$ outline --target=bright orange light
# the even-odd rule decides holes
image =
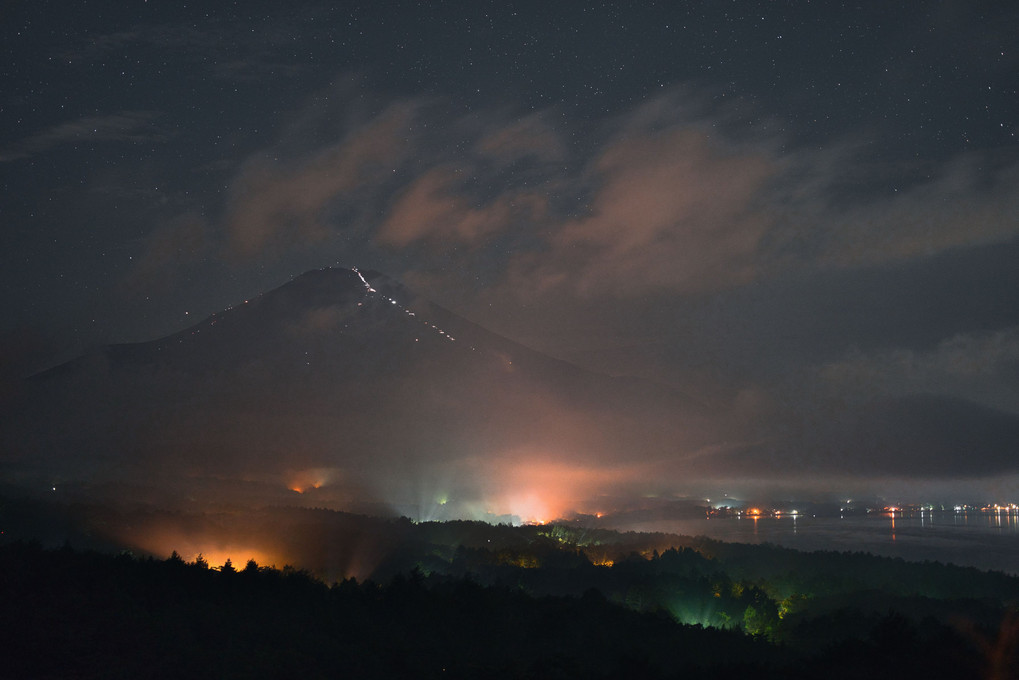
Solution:
[[[231,546],[226,548],[214,548],[208,551],[200,550],[190,553],[181,553],[182,558],[188,562],[193,562],[200,553],[212,569],[220,567],[230,560],[233,567],[238,570],[243,569],[248,561],[253,559],[260,566],[271,566],[279,561],[275,558],[262,550]]]
[[[583,502],[601,494],[607,488],[638,477],[640,472],[634,467],[624,468],[601,467],[558,461],[549,452],[530,450],[510,452],[497,458],[493,467],[482,461],[478,475],[488,479],[487,505],[490,511],[497,515],[507,514],[516,516],[525,523],[544,523],[576,511]]]
[[[131,541],[137,548],[158,556],[167,556],[174,550],[187,562],[193,562],[200,553],[211,568],[221,567],[229,558],[234,569],[243,569],[248,561],[253,559],[260,566],[284,565],[288,562],[285,556],[273,550],[268,546],[258,546],[221,540],[203,535],[197,535],[181,529],[153,529]]]
[[[338,470],[330,468],[312,468],[303,470],[291,471],[287,478],[287,486],[290,490],[300,494],[305,493],[312,489],[318,489],[330,482],[338,476]]]
[[[525,523],[532,524],[545,524],[549,516],[556,516],[544,498],[552,494],[544,495],[534,491],[525,491],[520,493],[510,494],[504,497],[501,504],[509,513],[518,517]]]

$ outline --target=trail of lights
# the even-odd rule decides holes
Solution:
[[[359,277],[366,289],[366,295],[378,295],[398,308],[408,316],[413,317],[417,317],[416,313],[401,305],[398,301],[383,294],[373,287],[370,284],[363,275],[355,266],[350,269]],[[429,327],[449,341],[455,342],[455,338],[444,330],[434,324],[424,321],[424,325]]]
[[[375,295],[380,297],[403,312],[406,316],[417,318],[417,314],[404,306],[394,299],[380,292],[370,284],[357,267],[350,268],[358,277],[366,290],[366,297]],[[456,338],[445,330],[424,319],[423,324],[450,342],[455,342]],[[215,326],[219,319],[217,313],[213,313],[210,318],[209,326]],[[201,333],[202,327],[193,327],[190,332],[191,337]],[[239,305],[228,306],[224,311],[229,312]],[[176,342],[183,343],[185,338],[179,337]],[[245,305],[249,304],[249,300],[245,299],[242,304]],[[357,302],[358,307],[363,306],[364,302]],[[477,348],[471,347],[472,351]]]

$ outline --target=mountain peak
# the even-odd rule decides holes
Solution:
[[[263,299],[277,299],[285,304],[303,308],[332,306],[349,302],[367,295],[378,294],[383,287],[390,295],[396,292],[405,292],[402,286],[383,273],[373,269],[363,270],[353,267],[326,267],[308,271],[295,277],[285,284],[259,297]]]
[[[327,268],[308,271],[295,277],[282,286],[259,296],[264,299],[279,298],[291,299],[295,302],[300,301],[302,306],[320,303],[331,304],[364,294],[367,284],[356,268]]]

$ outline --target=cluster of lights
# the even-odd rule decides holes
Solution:
[[[1014,514],[1019,514],[1019,505],[1012,503],[1005,505],[995,503],[995,504],[982,507],[980,512],[988,512]]]
[[[777,509],[764,509],[753,507],[743,511],[737,511],[737,517],[745,516],[755,519],[762,517],[780,517],[785,516],[798,517],[800,513],[796,509],[788,511]]]
[[[1012,503],[1005,504],[995,503],[982,506],[977,506],[965,504],[955,504],[951,509],[957,513],[977,512],[986,513],[996,513],[1019,514],[1019,505]],[[948,509],[944,506],[937,506],[930,504],[907,504],[903,505],[890,505],[880,508],[879,512],[892,513],[932,513],[939,510],[944,511]]]

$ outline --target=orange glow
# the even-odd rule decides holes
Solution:
[[[303,494],[313,489],[318,489],[331,482],[339,476],[339,471],[331,468],[313,468],[303,470],[293,471],[288,474],[287,486],[290,490],[300,494]]]
[[[191,535],[183,531],[155,531],[134,542],[137,547],[152,554],[167,556],[174,550],[187,562],[194,562],[199,553],[212,569],[220,567],[229,559],[235,569],[242,570],[248,561],[253,559],[260,566],[276,566],[280,567],[289,562],[285,556],[265,547],[218,541],[206,537]]]
[[[501,500],[500,506],[505,508],[507,512],[520,518],[524,523],[535,524],[545,524],[548,517],[557,515],[551,510],[550,503],[554,502],[553,498],[555,491],[546,489],[544,494],[533,491],[507,494]]]
[[[288,564],[308,569],[327,582],[352,577],[362,580],[371,576],[380,562],[388,555],[385,538],[337,536],[337,548],[325,554],[319,548],[320,533],[294,524],[285,517],[275,513],[252,515],[238,511],[199,515],[171,514],[155,517],[140,517],[129,526],[112,527],[105,536],[134,551],[165,560],[174,550],[187,562],[194,562],[199,553],[212,569],[219,568],[229,559],[236,570],[243,570],[249,560],[253,560],[260,566],[281,568]]]
[[[596,467],[557,461],[548,453],[536,451],[519,451],[500,457],[492,469],[482,471],[488,481],[487,504],[490,512],[497,515],[508,514],[518,517],[524,523],[543,524],[578,510],[585,501],[602,493],[605,488],[639,478],[640,471],[635,467]]]
[[[748,516],[757,517],[762,515],[762,511],[760,509],[756,508],[752,508],[747,511]]]
[[[211,568],[219,568],[229,559],[233,567],[238,570],[243,570],[248,560],[253,559],[260,566],[282,565],[281,561],[277,560],[268,553],[256,549],[235,547],[213,548],[212,550],[183,553],[178,552],[185,561],[193,562],[200,553]]]

